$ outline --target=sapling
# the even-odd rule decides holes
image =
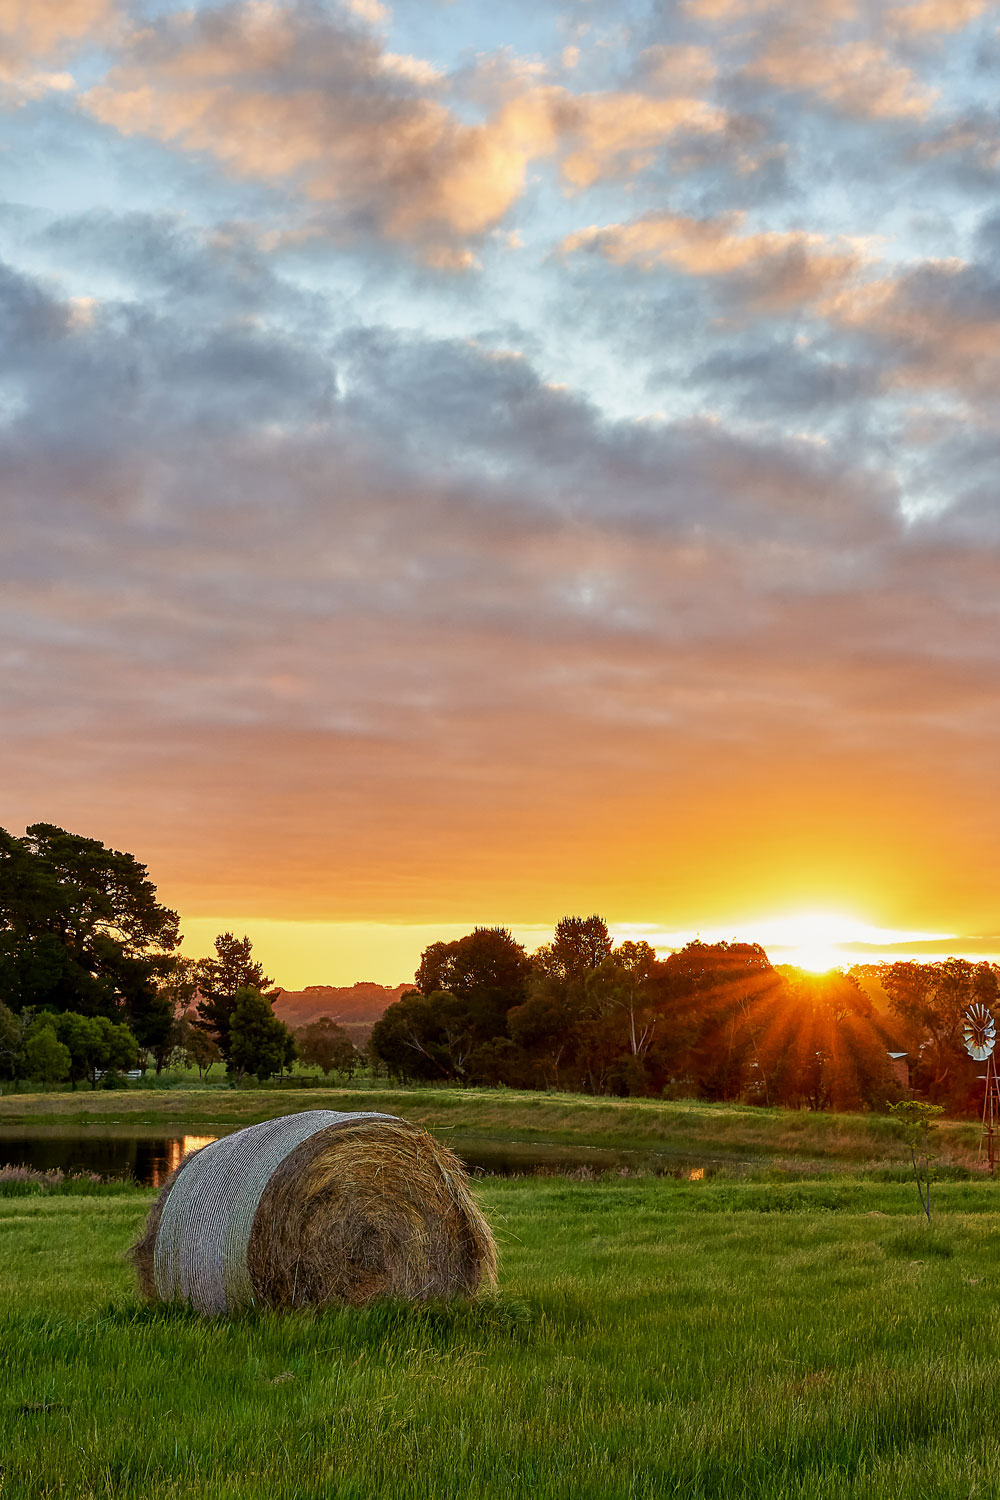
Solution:
[[[909,1147],[914,1174],[922,1208],[929,1226],[931,1217],[931,1164],[935,1157],[930,1151],[930,1133],[937,1128],[935,1118],[944,1112],[943,1106],[912,1100],[903,1100],[889,1106],[889,1112],[903,1129],[905,1143]]]

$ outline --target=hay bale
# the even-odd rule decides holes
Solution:
[[[278,1308],[337,1303],[360,1305],[382,1296],[419,1300],[473,1294],[482,1282],[495,1282],[496,1248],[490,1229],[472,1198],[464,1169],[454,1154],[425,1131],[397,1118],[378,1114],[307,1111],[246,1128],[210,1144],[187,1158],[165,1183],[132,1254],[143,1295],[152,1301],[183,1302],[208,1315],[259,1305]]]

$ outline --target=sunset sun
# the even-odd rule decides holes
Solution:
[[[857,926],[834,914],[809,912],[777,919],[769,925],[775,932],[783,950],[782,957],[785,961],[812,972],[821,973],[834,969],[845,962],[845,955],[839,944],[848,940]]]

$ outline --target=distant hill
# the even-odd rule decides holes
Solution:
[[[299,992],[278,988],[273,995],[274,1013],[290,1027],[298,1027],[327,1014],[343,1024],[371,1026],[383,1013],[388,1005],[399,999],[413,984],[402,984],[392,987],[361,981],[351,986],[339,987],[312,984]]]

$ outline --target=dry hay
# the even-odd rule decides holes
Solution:
[[[366,1303],[382,1296],[416,1300],[470,1295],[496,1277],[496,1248],[490,1229],[471,1195],[465,1171],[455,1154],[424,1130],[393,1117],[310,1111],[251,1127],[218,1141],[187,1158],[163,1186],[132,1255],[143,1295],[150,1300],[188,1302],[202,1313],[216,1313],[253,1305],[282,1308]]]

